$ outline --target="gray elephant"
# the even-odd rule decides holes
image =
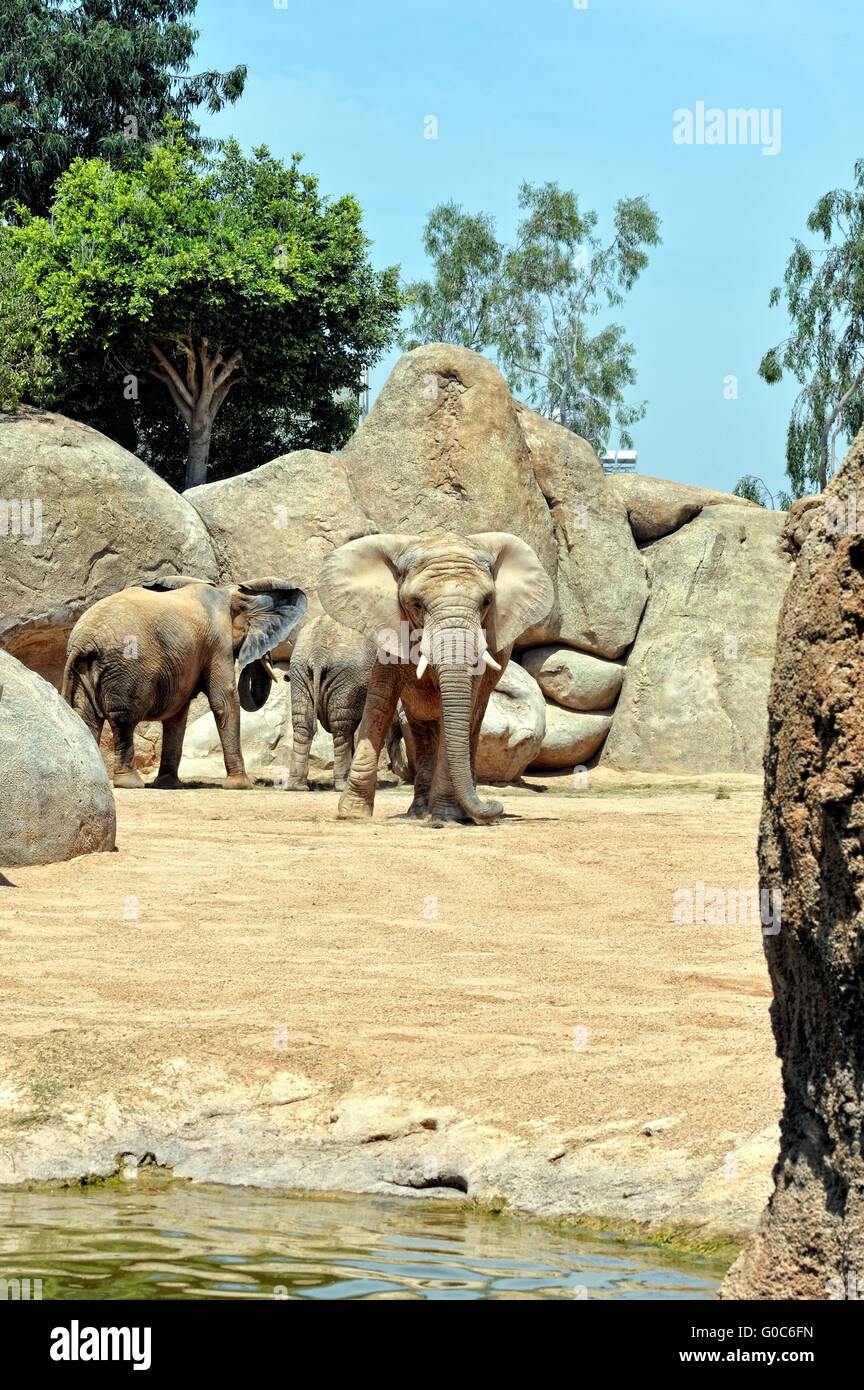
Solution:
[[[114,786],[134,789],[145,785],[134,765],[133,729],[143,720],[159,720],[163,724],[161,761],[154,787],[180,787],[177,775],[190,700],[201,692],[207,696],[218,730],[226,766],[226,788],[246,788],[253,785],[245,770],[240,741],[240,706],[252,711],[264,706],[275,677],[268,656],[302,617],[307,607],[306,594],[288,581],[267,578],[221,587],[186,576],[174,576],[126,589],[97,602],[78,620],[70,635],[61,693],[83,719],[98,742],[106,719],[111,727],[115,751]],[[241,667],[239,683],[235,680],[235,659]]]
[[[323,614],[309,621],[297,637],[291,657],[290,674],[293,744],[290,778],[287,785],[290,790],[306,790],[310,749],[317,722],[332,735],[334,750],[334,786],[338,791],[345,787],[354,749],[354,738],[362,716],[370,676],[376,657],[375,643],[360,633]],[[398,774],[404,774],[405,763],[401,751],[401,726],[394,715],[387,737],[387,750],[391,766]]]
[[[378,758],[400,697],[408,721],[416,763],[412,816],[488,823],[502,814],[502,805],[479,798],[475,783],[476,752],[487,702],[509,659],[514,641],[549,612],[555,597],[552,584],[531,546],[509,533],[484,533],[467,536],[439,532],[428,536],[375,535],[352,541],[329,554],[320,572],[318,592],[324,608],[334,619],[357,629],[377,644],[377,653],[346,787],[339,801],[340,818],[372,816]]]

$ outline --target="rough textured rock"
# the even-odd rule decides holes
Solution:
[[[517,405],[493,363],[464,348],[433,343],[408,353],[397,363],[371,411],[343,451],[353,490],[362,508],[380,531],[416,533],[438,528],[465,533],[492,530],[511,531],[532,545],[556,585],[556,604],[544,624],[521,637],[520,646],[559,639],[614,658],[632,643],[647,594],[645,575],[622,505],[608,492],[603,471],[590,445],[573,434]]]
[[[864,1102],[864,862],[861,851],[864,809],[864,535],[857,531],[833,533],[813,524],[806,535],[782,610],[770,697],[764,797],[759,849],[761,891],[782,893],[782,929],[763,940],[773,987],[772,1025],[782,1066],[785,1101],[774,1190],[756,1236],[733,1267],[722,1289],[726,1298],[794,1299],[861,1298],[864,1269]],[[825,497],[856,500],[864,494],[864,437],[860,433]]]
[[[138,581],[180,572],[212,579],[216,577],[215,557],[203,524],[195,510],[138,459],[96,431],[58,415],[25,410],[13,415],[0,415],[0,497],[6,503],[27,504],[22,514],[27,527],[0,515],[0,579],[3,601],[0,613],[0,645],[60,687],[67,637],[74,623],[93,602]]]
[[[767,720],[767,699],[778,614],[790,572],[790,561],[780,543],[786,515],[761,508],[724,505],[706,507],[690,524],[642,551],[650,569],[651,593],[639,634],[628,660],[623,686],[602,761],[621,770],[680,772],[753,771],[760,768]]]
[[[510,661],[489,701],[482,725],[477,761],[477,775],[481,780],[509,782],[517,780],[528,766],[534,761],[542,745],[546,727],[546,706],[542,693],[535,680],[515,661]]]
[[[581,711],[606,709],[613,705],[619,693],[624,677],[624,665],[607,661],[562,645],[545,645],[522,652],[521,660],[524,667],[535,679],[545,697],[566,708]]]
[[[250,776],[289,777],[292,743],[291,702],[289,682],[279,679],[262,710],[252,713],[241,710],[241,739],[244,761]],[[224,778],[225,772],[221,745],[212,712],[208,709],[187,726],[178,776],[183,780],[193,781],[199,778]],[[333,738],[318,725],[311,747],[310,770],[324,771],[333,769]],[[280,663],[274,667],[280,676],[287,674],[288,666]]]
[[[611,711],[595,712],[577,712],[546,704],[546,731],[542,745],[534,760],[533,767],[539,770],[566,769],[585,764],[598,752],[607,736],[612,723]]]
[[[287,454],[244,474],[190,489],[184,495],[201,516],[213,543],[222,580],[239,580],[269,575],[296,581],[310,599],[306,620],[323,612],[315,594],[319,571],[325,557],[339,545],[375,531],[352,493],[346,470],[341,458],[310,450]],[[289,641],[277,649],[277,656],[287,658],[300,628],[299,624]]]
[[[819,519],[820,511],[825,504],[822,494],[806,496],[793,502],[788,512],[783,537],[784,547],[792,557],[796,557],[814,521]]]
[[[640,474],[608,475],[606,482],[611,492],[626,508],[634,537],[639,543],[650,543],[677,530],[698,515],[704,507],[712,505],[736,505],[753,508],[756,504],[727,493]]]
[[[8,654],[0,650],[0,866],[53,863],[86,853],[112,850],[115,842],[115,807],[112,791],[96,744],[87,728],[51,685]]]

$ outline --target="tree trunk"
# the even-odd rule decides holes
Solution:
[[[185,485],[186,489],[206,483],[212,431],[212,422],[208,417],[205,420],[190,427],[186,469]]]
[[[188,333],[179,335],[172,340],[174,347],[185,359],[185,373],[181,374],[176,365],[155,340],[150,341],[149,348],[159,367],[150,369],[150,374],[165,385],[189,432],[186,474],[186,488],[206,483],[213,424],[226,395],[238,378],[235,374],[242,363],[242,352],[237,350],[225,361],[220,347],[211,348],[207,338],[196,339]]]

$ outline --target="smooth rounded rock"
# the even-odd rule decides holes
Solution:
[[[592,711],[612,707],[618,695],[624,678],[624,664],[607,661],[569,647],[558,645],[548,645],[530,649],[522,653],[520,659],[524,667],[534,678],[546,698],[566,708],[578,711]]]
[[[115,842],[116,820],[113,794],[97,744],[79,716],[66,704],[52,685],[0,649],[0,863],[3,867],[60,862],[87,853],[113,850]]]
[[[511,660],[490,697],[481,729],[477,760],[477,775],[480,780],[509,782],[517,780],[537,755],[542,745],[546,728],[546,707],[542,692],[530,674],[515,661]]]
[[[596,712],[577,712],[546,704],[546,733],[542,744],[531,766],[539,770],[567,769],[586,764],[601,748],[612,725],[612,711]]]

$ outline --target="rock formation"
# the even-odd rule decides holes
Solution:
[[[212,541],[222,580],[236,580],[269,575],[296,581],[310,600],[305,621],[323,611],[316,597],[318,574],[324,559],[334,548],[377,529],[366,517],[351,489],[345,466],[339,457],[304,449],[278,458],[247,473],[190,489],[184,495],[204,521]],[[276,650],[279,657],[288,658],[293,641]]]
[[[55,414],[31,411],[0,417],[0,645],[59,687],[68,635],[77,619],[95,601],[139,581],[176,573],[216,578],[215,556],[205,528],[196,511],[136,457],[94,430]]]
[[[705,506],[696,518],[641,551],[650,575],[651,594],[635,644],[629,655],[622,690],[601,760],[620,770],[653,770],[671,772],[756,771],[760,768],[767,718],[767,699],[777,618],[790,571],[790,559],[781,546],[785,515],[760,508],[727,503]]]
[[[857,500],[864,495],[864,431],[825,494],[825,506],[809,510],[809,523],[782,610],[771,687],[759,858],[761,891],[782,894],[781,930],[765,936],[765,949],[774,992],[772,1023],[782,1067],[785,1101],[774,1191],[755,1237],[731,1270],[722,1288],[725,1298],[793,1299],[861,1298],[864,1287],[864,864],[862,853],[864,819],[864,532],[828,524],[830,502],[840,500],[836,515],[857,515]]]
[[[0,649],[0,867],[58,862],[85,853],[112,850],[115,842],[115,808],[112,790],[97,746],[84,724],[48,682]]]

